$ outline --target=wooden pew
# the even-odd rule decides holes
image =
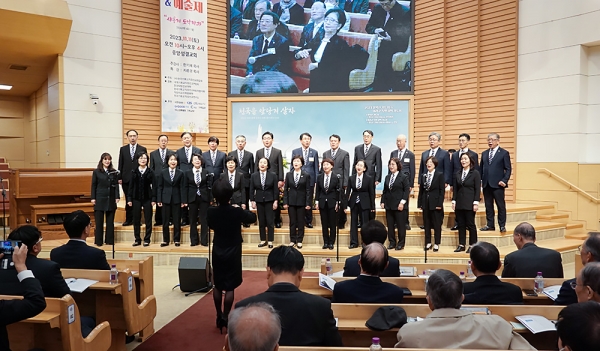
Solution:
[[[147,298],[153,295],[153,256],[147,256],[144,260],[124,259],[108,259],[109,265],[116,264],[118,270],[121,271],[128,269],[132,272],[136,286],[137,295],[136,296],[137,303],[139,304]],[[144,341],[154,333],[153,320],[152,320],[149,325],[144,328],[139,334],[141,341]]]
[[[33,224],[38,227],[43,224],[49,224],[47,223],[43,223],[42,216],[46,216],[46,222],[49,215],[60,214],[68,214],[72,212],[77,210],[81,210],[88,214],[92,220],[94,217],[94,205],[90,202],[80,202],[78,203],[54,204],[35,204],[31,205],[31,219]],[[62,228],[62,224],[59,224],[60,228]]]
[[[415,267],[416,273],[421,275],[423,271],[440,269],[444,269],[449,270],[453,272],[458,275],[462,272],[467,273],[467,265],[458,263],[408,263],[404,264],[400,262],[400,267]],[[344,261],[336,262],[332,261],[333,272],[343,271],[345,263]],[[321,268],[321,273],[326,274],[325,259],[322,259]],[[503,266],[497,271],[501,273]]]
[[[89,270],[61,269],[64,278],[85,278],[99,281],[80,294],[74,296],[83,315],[95,316],[97,321],[109,321],[111,328],[111,351],[125,351],[125,331],[129,336],[140,332],[149,325],[156,316],[156,298],[152,295],[146,298],[138,305],[136,299],[137,291],[133,276],[130,270],[119,271],[118,284],[109,284],[109,272],[104,270]]]
[[[46,298],[47,308],[36,316],[8,326],[8,332],[11,349],[15,351],[26,351],[35,348],[42,348],[47,351],[105,351],[109,349],[111,341],[111,332],[109,322],[99,323],[90,334],[84,339],[81,333],[81,321],[78,307],[71,295],[66,295],[62,298]],[[2,296],[0,299],[22,298],[11,296]]]

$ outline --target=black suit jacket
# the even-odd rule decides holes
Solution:
[[[254,10],[256,3],[259,0],[249,0],[247,4],[245,9],[243,9],[243,6],[244,0],[234,0],[233,8],[234,7],[235,8],[243,14],[243,19],[254,19],[255,17]]]
[[[176,156],[178,160],[178,164],[177,168],[181,169],[183,171],[189,170],[193,168],[193,166],[191,162],[192,156],[194,154],[198,154],[202,155],[202,151],[201,149],[197,147],[192,145],[191,150],[191,154],[190,152],[189,157],[190,163],[186,157],[185,151],[185,147],[180,148],[176,152]]]
[[[226,156],[227,156],[224,152],[217,150],[216,151],[215,163],[213,164],[211,157],[210,150],[203,153],[202,156],[204,160],[204,167],[208,173],[214,173],[214,180],[217,180],[226,168]]]
[[[357,190],[357,174],[350,175],[348,186],[346,190],[346,197],[348,200],[348,204],[350,208],[354,208],[357,204],[356,202],[357,196],[360,196],[360,206],[362,210],[375,210],[375,187],[373,178],[363,172],[363,178],[361,188]]]
[[[369,9],[369,1],[367,0],[353,0],[349,3],[346,2],[346,5],[342,0],[339,7],[343,9],[347,12],[356,13],[368,14],[367,13]]]
[[[32,255],[28,255],[26,259],[26,266],[40,282],[45,297],[49,297],[60,298],[71,292],[62,275],[58,263],[44,259],[40,259]],[[24,287],[19,281],[17,277],[17,271],[14,269],[0,270],[0,295],[16,295],[23,296],[25,292]]]
[[[19,321],[36,316],[44,310],[46,306],[46,302],[44,296],[40,283],[36,278],[26,278],[20,283],[23,293],[24,299],[20,300],[0,300],[0,350],[5,351],[10,351],[9,342],[6,326]]]
[[[122,180],[123,183],[129,183],[133,169],[138,166],[135,160],[135,154],[148,152],[144,146],[137,144],[136,147],[133,160],[131,157],[130,150],[130,143],[121,147],[119,152],[118,169],[120,171],[119,176],[119,180]]]
[[[170,174],[170,169],[164,169],[158,179],[158,184],[156,194],[156,203],[164,203],[173,205],[176,204],[187,203],[185,176],[183,171],[179,169],[175,169],[175,175],[173,181],[171,181]]]
[[[242,12],[232,6],[230,6],[230,38],[234,37],[236,33],[241,37],[244,34],[241,32],[242,28],[242,19],[243,17]]]
[[[386,210],[398,210],[399,203],[403,200],[407,201],[410,193],[410,189],[409,185],[408,178],[404,173],[398,172],[398,175],[394,181],[391,188],[390,188],[389,184],[391,176],[390,174],[387,175],[384,182],[384,187],[380,202],[382,205],[383,203]]]
[[[403,297],[403,289],[393,284],[382,281],[380,277],[374,276],[359,275],[356,279],[339,282],[334,285],[332,303],[363,303],[396,304],[402,303]]]
[[[335,157],[332,157],[331,149],[329,149],[323,153],[323,159],[329,158],[333,159],[334,163],[332,170],[333,173],[342,175],[341,176],[343,188],[347,187],[350,173],[350,169],[349,154],[348,152],[340,148],[338,148],[336,152]]]
[[[291,56],[289,51],[290,41],[278,33],[276,32],[269,43],[268,48],[274,50],[274,54],[273,54],[258,58],[254,64],[247,63],[247,70],[246,74],[256,73],[262,71],[278,71],[289,75],[291,68]],[[263,47],[265,39],[264,34],[260,34],[252,39],[252,46],[249,57],[255,57],[262,54]]]
[[[355,166],[358,161],[359,160],[363,159],[367,165],[367,170],[365,173],[375,180],[373,181],[381,182],[382,176],[382,170],[381,149],[375,145],[371,143],[369,149],[367,156],[365,158],[364,151],[364,144],[360,144],[356,146],[354,152],[354,158],[352,175],[356,174]]]
[[[200,196],[203,201],[207,202],[211,202],[212,198],[211,194],[209,194],[208,184],[209,180],[209,174],[206,168],[202,168],[200,173],[201,179],[200,184],[196,184],[195,178],[194,167],[184,173],[185,199],[188,201],[184,203],[191,203],[195,201],[197,196],[197,190],[200,190]]]
[[[236,169],[240,170],[243,174],[245,179],[244,186],[248,188],[249,186],[250,175],[255,171],[254,159],[254,155],[246,150],[244,150],[242,158],[242,162],[240,165],[238,155],[238,150],[236,150],[229,152],[228,156],[232,156],[235,157],[237,166]]]
[[[425,173],[420,184],[417,207],[422,209],[427,201],[429,211],[430,210],[435,210],[436,207],[443,207],[444,197],[445,192],[444,181],[444,175],[440,172],[436,170],[434,173],[429,190],[426,189],[426,183],[427,173]]]
[[[320,43],[324,35],[324,29],[322,23],[320,26],[315,35],[313,35],[314,29],[314,22],[310,22],[304,26],[298,45],[300,47],[304,47],[310,42],[314,40]]]
[[[489,163],[489,149],[483,152],[480,163],[480,167],[482,179],[482,187],[500,188],[499,182],[502,181],[508,186],[508,182],[512,171],[509,152],[499,146],[497,152],[493,155],[492,164]]]
[[[573,304],[578,302],[577,294],[570,284],[577,280],[574,278],[564,281],[559,291],[559,293],[554,303],[556,305],[568,305]]]
[[[77,240],[69,240],[66,244],[52,249],[50,255],[50,260],[56,262],[61,268],[76,269],[106,270],[110,270],[110,267],[107,261],[105,251],[94,247],[88,246],[85,242]]]
[[[344,277],[356,277],[360,275],[361,270],[360,266],[358,262],[360,255],[356,255],[346,259],[345,262],[343,274]],[[385,269],[380,275],[382,277],[400,277],[400,264],[398,259],[390,256],[388,259],[389,264]]]
[[[336,203],[339,199],[339,191],[342,191],[341,186],[341,176],[338,180],[336,173],[335,175],[332,171],[329,176],[329,185],[327,191],[324,185],[325,177],[324,173],[319,174],[317,178],[315,194],[315,201],[318,201],[318,209],[326,209],[334,207]]]
[[[314,186],[315,181],[316,183],[317,176],[319,173],[319,157],[318,153],[315,149],[309,148],[308,153],[308,160],[305,161],[303,167],[302,165],[302,170],[306,172],[311,176],[310,181],[311,181],[310,186]],[[303,147],[292,150],[292,158],[297,155],[303,156]]]
[[[120,198],[119,188],[116,177],[118,177],[116,173],[111,174],[95,169],[92,174],[91,199],[96,201],[94,206],[94,210],[101,211],[115,211],[117,207],[116,200]]]
[[[155,201],[156,197],[155,192],[153,188],[155,188],[156,177],[152,170],[148,166],[142,175],[137,167],[133,172],[132,178],[130,182],[130,186],[126,195],[127,202],[130,202],[134,200],[143,201],[149,201],[147,200]]]
[[[495,275],[483,275],[476,278],[475,281],[464,284],[464,299],[463,304],[503,305],[518,304],[523,304],[523,294],[520,287],[513,284],[500,281]]]
[[[478,170],[470,169],[464,181],[462,179],[462,170],[457,171],[454,176],[453,193],[452,201],[456,201],[455,209],[460,210],[472,210],[474,201],[479,201],[480,197],[481,187],[480,189],[481,179]]]
[[[409,185],[410,189],[414,187],[415,170],[415,156],[413,152],[407,149],[406,148],[403,155],[400,154],[399,150],[395,150],[390,153],[390,159],[394,157],[399,158],[402,166],[401,172],[407,175]]]
[[[290,19],[286,24],[304,25],[304,9],[298,4],[296,4],[289,9],[290,15]],[[271,10],[275,13],[280,17],[281,17],[283,11],[280,3],[276,3]]]
[[[246,180],[245,182],[244,174],[237,167],[234,171],[235,176],[234,177],[233,195],[232,195],[230,203],[239,205],[246,204],[246,199],[245,186]],[[226,171],[220,175],[220,178],[226,180],[229,184],[229,171]]]
[[[251,174],[250,185],[250,200],[257,202],[272,202],[279,199],[279,193],[277,176],[273,172],[267,171],[265,178],[265,186],[263,190],[262,186],[261,181],[260,171]]]
[[[444,179],[444,183],[451,185],[452,183],[452,167],[450,161],[449,153],[445,150],[440,147],[437,151],[435,155],[436,159],[438,160],[438,164],[435,170],[443,173]],[[422,174],[427,174],[427,168],[425,162],[430,154],[430,149],[422,153],[419,172],[419,178],[418,183],[421,184],[424,179]]]
[[[258,25],[258,22],[253,15],[252,19],[248,25],[246,33],[244,35],[245,39],[252,40],[256,37],[262,34]],[[288,27],[285,23],[280,22],[275,31],[288,40],[290,40],[290,32]],[[290,42],[290,46],[294,44]]]
[[[458,150],[452,155],[451,162],[451,172],[453,175],[453,183],[455,178],[456,172],[461,171],[462,171],[462,166],[460,162],[460,155],[459,157],[460,150]],[[474,161],[470,168],[476,170],[481,174],[479,166],[479,159],[478,154],[470,149],[467,152]]]
[[[155,176],[159,175],[162,170],[168,168],[168,155],[169,155],[176,152],[167,148],[165,150],[165,161],[163,162],[160,154],[160,150],[158,149],[151,152],[149,156],[150,156],[150,162],[149,166],[152,171],[154,172]]]
[[[235,308],[242,307],[254,302],[266,302],[273,306],[280,316],[282,329],[279,345],[284,346],[342,346],[342,341],[338,331],[331,307],[331,303],[328,299],[302,292],[294,285],[290,283],[275,283],[265,292],[245,299],[237,303]]]
[[[533,243],[526,243],[521,249],[506,255],[504,263],[504,268],[502,273],[502,277],[531,278],[535,278],[538,272],[542,272],[543,277],[548,278],[564,278],[561,254],[555,250],[539,247]]]
[[[311,180],[311,175],[304,171],[301,171],[297,187],[294,180],[294,171],[292,170],[286,174],[285,180],[283,201],[284,205],[305,207],[308,206],[312,206],[313,192],[313,187],[310,186]]]
[[[392,55],[397,52],[405,52],[409,44],[409,39],[411,35],[412,21],[412,16],[410,8],[404,6],[397,2],[396,5],[391,9],[389,18],[386,22],[387,13],[380,4],[375,5],[365,29],[367,33],[374,34],[376,28],[382,28],[391,36],[391,41],[385,40],[381,41],[380,51],[379,55],[387,57]]]
[[[269,171],[275,173],[277,177],[278,181],[283,181],[285,175],[283,169],[283,163],[281,150],[277,149],[278,148],[271,147],[271,151],[269,157],[270,168]],[[259,160],[265,156],[265,150],[266,149],[262,148],[256,151],[255,163],[256,167],[256,173],[258,170],[258,164]]]

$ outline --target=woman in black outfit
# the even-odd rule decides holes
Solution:
[[[112,164],[112,156],[108,153],[103,153],[97,166],[92,175],[91,197],[91,201],[94,205],[95,229],[95,245],[102,246],[103,242],[110,245],[114,244],[114,220],[115,214],[120,197],[117,182],[118,175]],[[104,220],[106,216],[106,239],[104,240]]]
[[[144,246],[149,246],[151,240],[152,230],[152,213],[155,202],[152,189],[154,178],[154,173],[148,166],[148,162],[149,158],[147,153],[143,152],[136,155],[138,167],[132,170],[132,177],[126,198],[129,206],[133,206],[133,216],[134,234],[135,240],[132,246],[137,246],[141,245],[141,220],[142,208],[144,213],[145,227]]]
[[[350,244],[349,249],[358,248],[358,220],[360,218],[363,225],[369,222],[371,212],[375,212],[375,188],[374,179],[366,174],[368,167],[364,160],[358,160],[355,166],[356,173],[350,176],[346,192],[348,200],[348,204],[351,210]]]
[[[181,224],[181,209],[187,205],[187,198],[185,192],[186,188],[184,178],[184,172],[177,168],[178,160],[174,152],[166,156],[167,158],[169,167],[163,170],[160,177],[158,177],[158,184],[156,194],[156,199],[157,205],[163,210],[163,242],[159,245],[162,247],[168,246],[170,242],[170,235],[168,218],[172,218],[173,228],[173,240],[176,246],[180,246]]]
[[[235,156],[226,156],[226,165],[227,171],[223,172],[220,176],[220,178],[225,179],[229,183],[233,190],[233,194],[230,201],[231,204],[241,207],[242,209],[246,209],[246,204],[245,181],[244,175],[237,167],[237,160]]]
[[[389,244],[388,249],[402,250],[405,246],[406,230],[406,223],[408,207],[406,205],[410,191],[408,178],[405,174],[401,172],[401,162],[398,158],[394,157],[388,162],[389,173],[386,177],[384,183],[384,187],[380,202],[381,208],[385,209]],[[396,247],[395,227],[398,227],[398,243]]]
[[[463,153],[459,160],[462,167],[461,171],[456,172],[454,179],[453,189],[452,208],[455,211],[456,221],[458,225],[459,241],[459,245],[454,252],[458,252],[465,251],[466,241],[466,229],[469,229],[469,247],[465,253],[470,253],[471,248],[477,241],[477,229],[475,223],[475,215],[478,209],[480,194],[481,177],[479,172],[473,168],[476,164],[468,153]]]
[[[427,173],[424,174],[420,186],[417,207],[423,211],[423,218],[425,233],[425,245],[424,250],[428,250],[432,248],[431,241],[431,232],[433,228],[435,242],[433,249],[434,253],[438,251],[441,240],[441,228],[444,214],[443,205],[445,190],[444,176],[442,172],[436,170],[439,161],[433,156],[429,156],[426,160]]]
[[[268,245],[268,248],[273,248],[274,232],[274,222],[275,210],[277,209],[279,197],[278,181],[276,173],[268,171],[270,168],[270,163],[268,159],[263,157],[258,162],[258,171],[251,175],[250,184],[250,199],[252,208],[257,210],[259,225],[259,232],[261,241],[257,247],[263,247]],[[267,236],[267,229],[268,231],[268,239]]]
[[[284,189],[284,209],[288,210],[290,222],[290,246],[296,245],[300,250],[303,245],[302,243],[304,235],[305,215],[305,210],[310,210],[312,205],[312,188],[310,185],[310,174],[302,170],[304,163],[303,155],[297,155],[292,158],[292,165],[293,169],[286,174]]]
[[[191,157],[193,168],[184,172],[184,181],[186,188],[186,198],[189,210],[190,238],[190,243],[192,247],[197,245],[208,246],[208,225],[206,221],[206,214],[212,198],[208,184],[212,183],[212,179],[205,167],[205,162],[202,155],[194,153]],[[198,233],[198,224],[200,224],[200,239]]]
[[[213,185],[213,194],[218,206],[209,208],[207,214],[208,226],[214,230],[214,237],[212,257],[213,271],[213,298],[217,313],[216,326],[221,329],[227,326],[228,316],[234,301],[234,291],[242,282],[242,244],[241,225],[255,223],[256,215],[249,211],[229,204],[233,191],[226,180],[220,177]],[[225,291],[225,300],[221,311],[223,291]]]
[[[333,250],[336,238],[336,226],[338,206],[341,182],[340,178],[332,170],[335,162],[330,158],[325,158],[322,162],[322,173],[317,176],[315,202],[320,214],[321,220],[323,243],[322,249],[328,249]]]

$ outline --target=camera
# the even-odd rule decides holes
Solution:
[[[22,241],[0,241],[0,253],[4,255],[0,261],[0,268],[5,270],[10,268],[14,268],[14,264],[12,258],[15,246],[21,247]]]
[[[99,103],[99,98],[98,96],[94,94],[91,94],[89,95],[93,105],[98,105]]]

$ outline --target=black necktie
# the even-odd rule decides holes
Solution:
[[[268,39],[265,39],[262,51],[261,55],[262,54],[264,54],[268,52],[268,47],[269,43]]]

